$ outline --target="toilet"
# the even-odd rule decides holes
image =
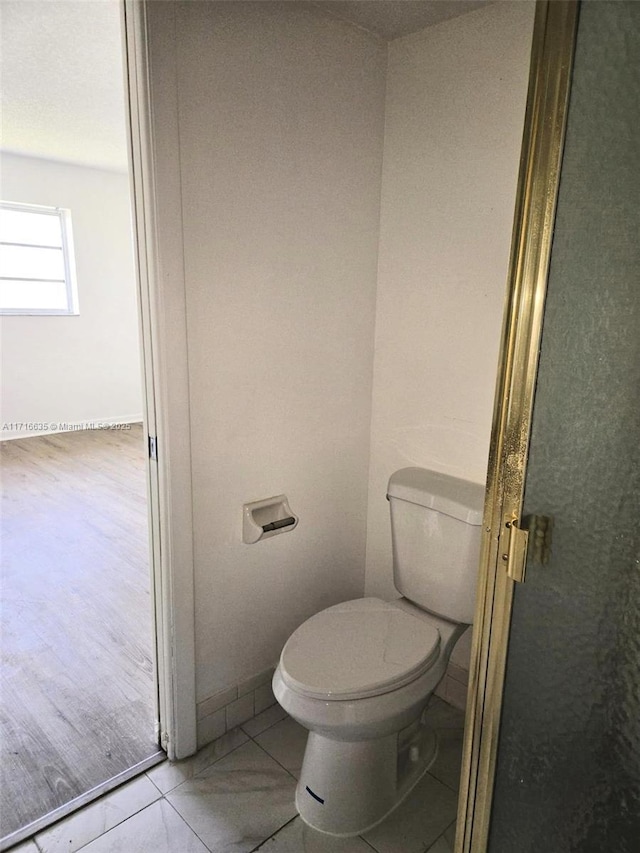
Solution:
[[[301,774],[296,792],[296,805],[302,819],[316,830],[336,836],[359,835],[381,822],[406,796],[437,757],[437,738],[424,719],[429,698],[444,675],[453,646],[473,619],[484,493],[483,486],[412,466],[395,472],[389,480],[387,496],[390,504],[394,583],[402,598],[389,602],[373,597],[348,601],[325,609],[299,626],[284,646],[273,679],[274,695],[286,712],[309,731]]]

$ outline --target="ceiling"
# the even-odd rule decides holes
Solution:
[[[2,0],[0,7],[2,22],[2,148],[30,155],[119,170],[127,169],[126,135],[119,3],[115,0]]]
[[[323,9],[333,15],[356,24],[388,40],[394,39],[461,15],[488,4],[491,0],[349,0],[345,3],[340,0],[314,0],[313,5]]]
[[[119,170],[127,169],[127,158],[119,0],[0,0],[0,13],[2,21],[2,149],[39,157]],[[389,40],[460,15],[487,4],[488,0],[317,0],[312,5]]]

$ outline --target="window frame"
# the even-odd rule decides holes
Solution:
[[[62,243],[61,247],[64,267],[64,279],[66,299],[66,308],[6,308],[0,302],[0,316],[78,316],[79,312],[77,282],[71,216],[71,211],[66,208],[7,201],[1,200],[0,205],[0,210],[13,210],[54,216],[58,219],[60,226]],[[2,240],[2,235],[0,232],[0,245],[18,245],[40,247],[37,243],[29,243],[17,244]],[[22,281],[37,281],[38,279],[26,278]],[[0,281],[8,278],[0,274]]]

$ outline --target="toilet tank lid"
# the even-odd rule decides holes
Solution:
[[[408,467],[399,470],[391,475],[388,486],[387,496],[420,505],[442,513],[472,525],[480,525],[482,521],[485,489],[482,485],[441,473],[415,467]]]

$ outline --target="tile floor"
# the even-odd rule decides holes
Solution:
[[[293,796],[305,746],[306,732],[276,705],[199,751],[194,757],[174,764],[166,761],[13,849],[12,853],[139,853],[249,853],[258,849],[267,853],[449,853],[453,848],[464,713],[434,696],[427,714],[439,737],[439,754],[433,766],[409,797],[386,821],[360,838],[336,839],[308,829],[296,814]]]

